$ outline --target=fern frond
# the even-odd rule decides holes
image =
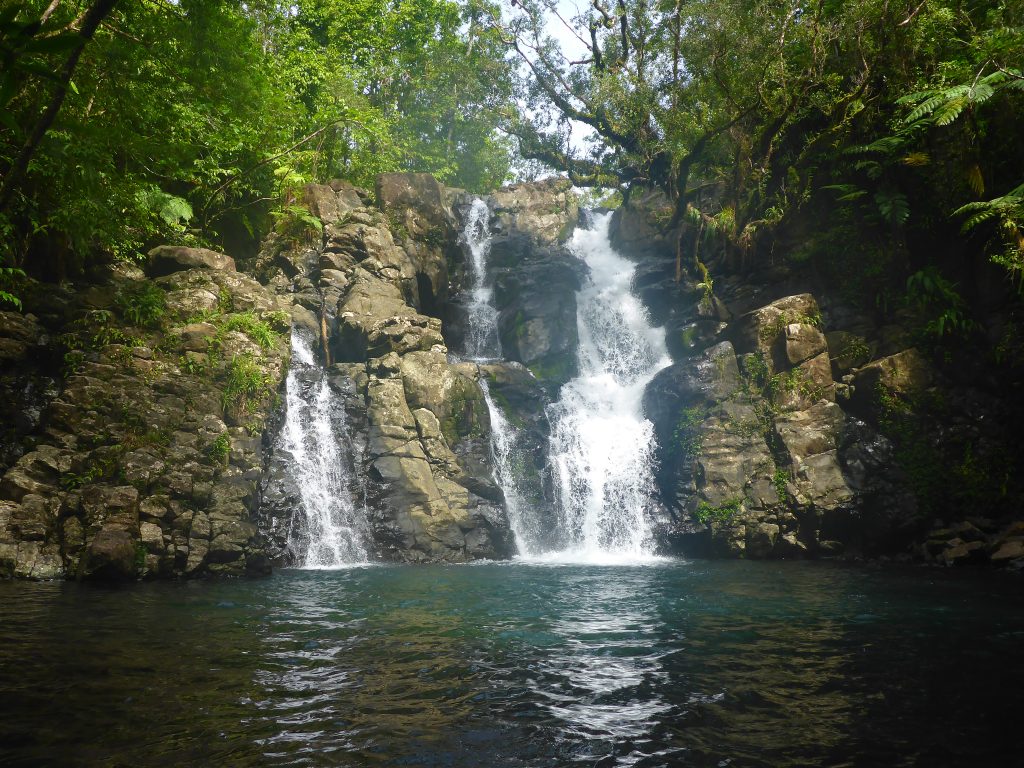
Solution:
[[[934,116],[935,124],[941,127],[947,126],[957,119],[969,103],[967,97],[962,96],[949,101],[936,111]]]
[[[985,188],[984,180],[981,169],[977,163],[970,165],[966,172],[967,183],[978,196],[984,194]]]
[[[931,161],[929,154],[925,152],[918,151],[909,153],[901,159],[902,164],[911,167],[919,167],[928,165]]]
[[[904,123],[910,123],[915,122],[921,118],[931,114],[937,108],[946,101],[942,94],[938,94],[933,96],[918,104],[903,120]]]

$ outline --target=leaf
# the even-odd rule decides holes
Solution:
[[[901,159],[901,163],[906,166],[913,167],[921,167],[930,164],[931,159],[928,153],[920,151],[909,153]]]
[[[867,194],[867,191],[852,184],[838,184],[834,185],[827,185],[821,188],[832,190],[840,193],[836,200],[840,202],[848,202],[853,201]]]
[[[74,32],[68,32],[48,37],[37,38],[32,40],[23,47],[26,52],[46,54],[70,51],[83,43],[83,38]]]
[[[980,196],[984,193],[985,187],[984,181],[981,170],[978,164],[974,163],[967,169],[966,174],[967,183],[976,194]]]
[[[940,105],[946,100],[942,95],[935,95],[918,104],[904,119],[904,123],[909,123],[914,122],[923,117],[930,114]]]
[[[881,190],[875,194],[875,200],[879,210],[885,220],[894,226],[899,226],[906,221],[910,213],[909,203],[905,195],[899,192],[888,190]]]
[[[943,127],[948,125],[955,121],[960,115],[969,102],[966,97],[960,97],[946,103],[939,109],[935,113],[935,121],[936,125]]]

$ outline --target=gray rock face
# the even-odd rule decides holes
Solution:
[[[576,375],[578,339],[575,293],[581,288],[586,269],[584,264],[567,251],[536,247],[519,238],[515,243],[508,241],[496,242],[492,248],[495,259],[494,299],[498,312],[498,329],[503,351],[507,358],[525,365],[554,390]],[[511,252],[518,252],[520,258],[512,259]]]
[[[68,350],[63,388],[43,409],[32,450],[19,458],[0,478],[0,575],[34,578],[124,579],[245,573],[264,570],[266,560],[253,525],[263,458],[260,438],[271,415],[288,360],[287,321],[276,298],[217,254],[156,248],[158,272],[178,268],[154,281],[163,292],[163,314],[159,325],[136,326],[118,308],[117,297],[130,296],[141,276],[129,271],[111,271],[105,282],[68,297],[65,313],[71,320],[58,330]]]
[[[578,202],[571,190],[573,184],[567,179],[552,178],[544,181],[519,184],[505,187],[493,194],[493,209],[502,230],[506,232],[519,232],[531,238],[539,244],[548,245],[567,242],[579,218]]]
[[[826,337],[815,325],[821,318],[812,295],[788,296],[745,314],[724,333],[743,351],[738,364],[731,342],[719,342],[700,356],[662,370],[649,385],[644,398],[645,413],[654,423],[659,445],[659,483],[665,503],[675,514],[675,530],[667,532],[670,542],[689,551],[751,557],[799,557],[820,554],[877,552],[897,541],[915,524],[916,506],[895,463],[892,444],[860,420],[848,416],[836,402]],[[885,374],[889,388],[925,380],[911,354],[880,362],[872,381]]]
[[[320,332],[334,364],[335,389],[342,393],[358,456],[353,472],[365,481],[361,488],[368,502],[376,557],[400,561],[459,561],[510,556],[512,544],[500,492],[491,479],[487,411],[475,366],[449,363],[436,305],[446,299],[448,286],[448,252],[455,230],[445,190],[428,174],[385,174],[378,179],[376,193],[380,211],[354,205],[351,194],[335,216],[334,198],[323,189],[308,190],[319,211],[332,211],[324,222],[324,243],[312,260],[319,268],[292,277],[294,287],[308,281],[304,303],[321,308]],[[266,484],[261,516],[272,553],[279,557],[284,547],[284,521],[298,494],[284,480],[274,461]],[[317,324],[304,310],[291,310],[308,328]]]

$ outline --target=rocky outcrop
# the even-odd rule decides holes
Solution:
[[[267,278],[283,296],[293,297],[292,318],[322,340],[322,352],[332,368],[358,448],[354,473],[360,477],[373,532],[374,557],[400,561],[459,561],[510,556],[513,549],[501,493],[492,480],[488,437],[489,420],[475,365],[449,363],[439,310],[448,297],[449,267],[456,229],[446,190],[427,174],[389,174],[379,177],[376,188],[377,209],[364,205],[366,196],[339,183],[307,189],[306,197],[323,222],[323,243],[306,258],[285,260],[307,264],[289,280],[284,266]],[[283,507],[293,496],[272,470],[268,483],[264,519],[281,521]],[[282,548],[282,535],[269,525],[278,553]]]
[[[565,250],[539,247],[520,236],[496,242],[492,248],[492,261],[494,272],[494,302],[498,312],[498,329],[504,356],[526,366],[553,391],[576,375],[578,341],[576,295],[586,274],[585,264]]]
[[[551,178],[544,181],[519,184],[502,188],[493,194],[491,207],[500,233],[523,233],[542,245],[564,244],[570,237],[577,223],[579,212],[577,199],[572,190],[572,184],[568,179]]]
[[[48,331],[62,340],[64,369],[60,389],[43,409],[29,449],[4,473],[0,486],[0,575],[37,578],[132,579],[142,577],[265,572],[268,562],[258,542],[254,520],[267,431],[288,359],[288,318],[275,298],[253,279],[236,271],[229,257],[200,249],[161,248],[154,251],[147,268],[157,279],[147,282],[139,270],[123,266],[111,268],[105,278],[68,296],[62,325]]]
[[[613,240],[639,261],[634,287],[658,322],[666,322],[674,363],[649,384],[643,407],[655,425],[660,463],[657,481],[673,522],[660,531],[666,550],[750,557],[913,557],[941,564],[989,562],[1023,568],[1011,496],[992,493],[1011,466],[1014,418],[999,397],[984,398],[976,381],[955,382],[913,344],[911,335],[884,317],[873,318],[843,303],[841,294],[776,266],[745,275],[712,252],[706,257],[714,280],[695,284],[693,275],[672,273],[680,230],[668,230],[667,206],[661,194],[638,191],[614,219]]]
[[[587,275],[585,264],[564,246],[576,226],[579,215],[576,198],[567,179],[551,179],[540,182],[516,185],[499,190],[490,198],[492,239],[488,261],[487,281],[494,286],[494,304],[498,312],[498,330],[503,357],[526,366],[545,385],[549,397],[576,374],[576,353],[578,345],[576,313],[576,295]],[[444,328],[446,338],[458,349],[465,338],[466,309],[455,302],[446,314]],[[464,196],[456,202],[455,213],[461,221],[465,216],[472,199]],[[455,265],[455,273],[465,275],[468,271],[461,263],[461,254]],[[462,290],[467,287],[463,277]]]

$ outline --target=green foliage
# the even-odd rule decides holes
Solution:
[[[36,253],[56,262],[39,267],[62,273],[82,268],[103,252],[130,259],[159,242],[214,245],[228,233],[265,234],[271,225],[303,236],[320,225],[288,192],[297,180],[318,181],[341,177],[369,187],[380,171],[430,171],[445,181],[482,192],[502,182],[509,171],[509,147],[495,132],[499,112],[510,104],[511,81],[500,35],[486,23],[495,7],[484,1],[302,0],[290,4],[183,1],[171,3],[119,3],[81,52],[71,89],[7,209],[0,212],[0,240],[16,266],[27,266]],[[56,3],[46,23],[39,23],[49,0],[28,0],[5,5],[0,15],[0,168],[7,168],[49,102],[55,76],[81,38],[74,30],[80,4]]]
[[[797,324],[810,325],[819,329],[823,327],[823,318],[819,309],[815,308],[812,312],[804,313],[793,310],[787,310],[783,312],[771,323],[764,325],[761,329],[759,336],[763,342],[770,342],[777,338],[789,324]]]
[[[225,410],[243,414],[250,413],[262,401],[273,394],[273,382],[270,376],[266,374],[252,355],[244,354],[233,358],[227,368],[222,395],[222,405]]]
[[[122,315],[126,320],[134,325],[142,327],[155,327],[159,325],[164,316],[166,309],[166,294],[164,290],[154,283],[149,281],[144,281],[122,288],[116,296],[115,302]]]
[[[115,324],[113,312],[98,309],[89,311],[68,324],[65,331],[58,339],[64,350],[63,363],[63,373],[66,378],[77,373],[86,358],[86,352],[97,352],[111,345],[121,345],[128,349],[143,345],[143,340],[126,332]]]
[[[25,273],[21,269],[8,267],[0,267],[0,305],[9,304],[13,306],[17,309],[21,309],[22,305],[21,300],[17,294],[11,292],[17,290],[15,286],[18,280],[25,277]]]
[[[943,277],[935,267],[929,267],[913,273],[907,280],[907,293],[908,301],[928,317],[923,331],[933,339],[942,339],[949,336],[962,337],[974,329],[974,323],[967,315],[966,304],[954,285]]]
[[[674,430],[672,443],[687,460],[696,460],[700,455],[703,442],[703,423],[707,415],[706,409],[700,406],[695,406],[683,410]]]
[[[724,523],[729,521],[740,511],[742,500],[737,498],[727,500],[718,506],[712,505],[705,501],[701,501],[698,505],[694,515],[699,522],[704,525],[710,525],[714,523]]]
[[[229,434],[225,432],[219,435],[207,448],[208,456],[214,461],[222,465],[226,465],[230,454],[231,442]]]
[[[254,341],[264,350],[269,350],[276,344],[280,334],[267,321],[261,320],[254,312],[243,312],[225,316],[213,321],[219,326],[218,337],[222,337],[225,333],[233,331],[240,331]]]
[[[773,483],[779,503],[785,503],[788,499],[788,485],[792,479],[788,471],[780,468],[777,468],[773,476]]]

